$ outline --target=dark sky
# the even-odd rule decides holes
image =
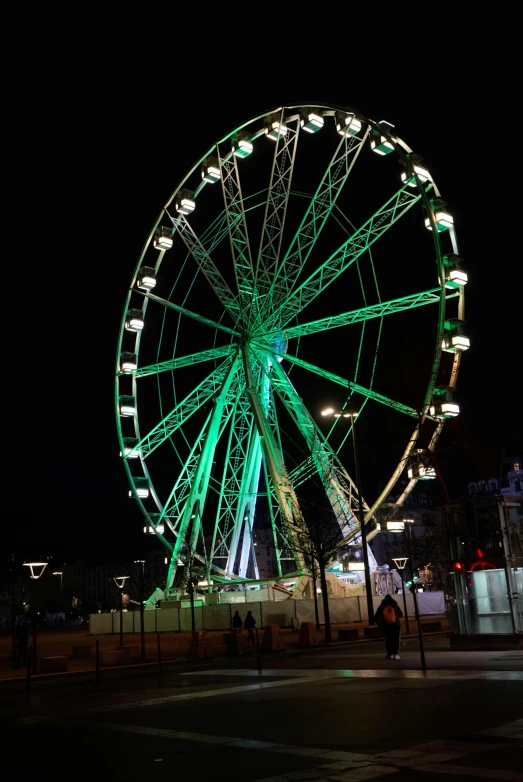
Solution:
[[[143,241],[163,203],[187,169],[216,138],[250,116],[285,102],[323,102],[353,106],[367,116],[390,121],[413,149],[423,155],[455,217],[461,252],[468,268],[467,317],[472,344],[463,361],[459,381],[462,415],[447,427],[439,449],[446,480],[455,497],[462,492],[465,479],[496,471],[502,448],[521,450],[521,387],[516,374],[521,371],[520,251],[502,225],[511,171],[491,152],[500,135],[494,86],[485,91],[486,68],[478,57],[471,70],[465,60],[451,71],[448,89],[439,88],[428,71],[402,65],[391,80],[380,76],[392,63],[354,73],[331,61],[328,69],[311,72],[283,71],[279,80],[270,64],[243,68],[239,77],[227,78],[225,63],[203,81],[195,68],[186,78],[164,76],[157,80],[113,66],[91,78],[85,70],[73,98],[53,89],[44,97],[44,84],[38,86],[39,101],[47,105],[49,125],[40,138],[42,180],[51,186],[38,188],[37,204],[52,194],[54,218],[43,232],[44,249],[34,254],[27,269],[31,274],[26,311],[36,312],[46,301],[45,326],[23,332],[22,348],[37,358],[25,404],[29,429],[16,462],[16,524],[10,525],[7,546],[24,555],[113,558],[141,543],[142,516],[127,496],[128,487],[118,454],[113,403],[114,358],[123,301]],[[58,278],[49,276],[52,269],[60,269]]]

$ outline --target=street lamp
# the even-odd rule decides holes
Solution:
[[[32,612],[33,638],[32,661],[32,670],[33,674],[37,674],[37,631],[36,606],[34,604]],[[35,581],[41,578],[47,566],[48,562],[23,562],[24,566],[30,567],[30,578]],[[36,591],[35,593],[35,599],[36,597]]]
[[[120,576],[116,577],[113,577],[114,582],[120,591],[120,647],[124,647],[123,634],[123,590],[125,582],[130,576]]]
[[[60,593],[61,599],[63,596],[63,572],[61,571],[55,571],[51,574],[54,576],[60,576]]]
[[[144,617],[144,601],[143,599],[145,590],[144,579],[145,560],[135,560],[134,563],[139,566],[139,572],[140,576],[139,581],[139,590],[140,626],[141,648],[141,658],[142,662],[145,662],[145,640]]]
[[[410,632],[408,619],[408,615],[406,599],[405,588],[405,583],[403,577],[403,571],[405,567],[409,557],[402,557],[400,558],[393,558],[393,562],[394,562],[398,571],[399,571],[402,582],[402,589],[404,609],[405,620],[406,628],[406,633],[409,634]]]
[[[423,671],[427,671],[424,649],[420,617],[417,600],[416,588],[413,581],[413,588],[412,592],[413,596],[415,611],[415,615],[417,623],[420,652],[421,666]],[[407,634],[409,632],[408,627],[407,609],[406,604],[405,585],[402,572],[409,558],[407,557],[393,559],[401,575],[403,587],[403,596],[405,612]]]
[[[349,408],[345,408],[341,411],[336,411],[332,408],[327,408],[322,411],[322,416],[333,416],[337,418],[343,417],[351,421],[355,469],[356,485],[358,496],[360,524],[360,530],[364,562],[366,594],[368,614],[368,625],[374,625],[375,624],[368,554],[363,506],[359,465],[355,427],[355,420],[359,413]]]

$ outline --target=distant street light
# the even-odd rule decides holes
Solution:
[[[31,572],[30,578],[34,580],[38,580],[43,574],[48,563],[46,562],[24,562],[23,565],[29,567]]]
[[[32,670],[34,676],[37,672],[37,615],[35,601],[36,603],[36,589],[31,604],[33,638],[32,659]],[[48,562],[24,562],[23,565],[30,568],[30,578],[35,581],[41,578],[47,566]]]
[[[112,578],[120,591],[120,647],[124,647],[123,634],[123,590],[125,582],[130,576],[120,576]]]
[[[145,639],[144,616],[144,604],[145,580],[144,581],[145,560],[135,560],[133,563],[139,565],[139,593],[140,623],[141,651],[141,661],[145,663]]]
[[[357,411],[345,407],[342,411],[336,411],[332,408],[327,408],[322,411],[322,416],[332,416],[336,418],[342,417],[351,421],[352,427],[353,449],[354,453],[356,486],[358,495],[360,527],[364,564],[366,594],[368,614],[368,625],[375,625],[370,573],[363,506],[362,497],[360,473],[357,446],[355,427],[355,420],[359,414]]]
[[[63,572],[61,571],[55,571],[51,574],[55,576],[60,576],[60,593],[61,599],[63,596]]]

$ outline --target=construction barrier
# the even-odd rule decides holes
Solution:
[[[189,659],[210,659],[212,656],[210,651],[206,632],[193,632],[189,649]]]
[[[301,624],[298,639],[298,648],[308,648],[318,646],[320,643],[319,636],[314,622],[305,622]]]
[[[232,629],[228,635],[226,650],[226,655],[231,656],[236,656],[245,654],[246,650],[245,638],[242,635],[242,630],[236,629]]]
[[[269,652],[273,651],[286,650],[286,646],[279,625],[266,625],[261,647],[261,652]]]

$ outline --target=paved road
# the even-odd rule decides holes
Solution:
[[[82,774],[84,768],[101,780],[158,779],[220,780],[252,782],[279,782],[304,779],[331,780],[377,780],[391,776],[402,782],[463,779],[469,777],[523,782],[523,656],[517,652],[460,654],[448,653],[445,640],[432,641],[427,654],[430,669],[425,675],[419,669],[418,649],[404,650],[400,661],[385,661],[381,644],[323,649],[300,654],[273,654],[259,676],[254,659],[206,664],[197,669],[165,671],[161,684],[154,672],[133,677],[107,676],[98,689],[88,680],[35,682],[29,694],[18,684],[1,685],[4,746],[19,740],[19,754],[27,778],[37,778],[51,761],[53,776]]]

